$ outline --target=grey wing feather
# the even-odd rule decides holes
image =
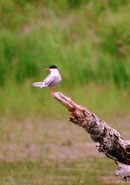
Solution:
[[[37,87],[43,88],[44,87],[49,87],[50,85],[50,83],[51,85],[53,81],[53,77],[49,75],[48,75],[44,81],[42,82],[34,82],[32,85],[32,86]]]
[[[48,75],[44,81],[45,86],[47,87],[51,86],[50,85],[53,81],[53,77],[50,75]]]
[[[49,87],[49,86],[53,81],[53,77],[49,75],[48,75],[44,81],[42,82],[36,82],[32,84],[32,86],[41,88],[45,87]]]

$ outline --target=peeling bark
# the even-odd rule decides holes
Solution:
[[[116,173],[122,180],[126,181],[130,181],[130,141],[124,140],[116,130],[112,128],[105,122],[100,120],[95,114],[91,112],[86,108],[81,105],[76,104],[76,103],[66,96],[59,92],[54,92],[56,93],[52,93],[53,97],[63,104],[66,107],[70,113],[71,117],[70,116],[70,121],[78,125],[83,127],[90,135],[93,141],[97,143],[96,144],[98,151],[103,153],[109,158],[114,160],[118,166],[117,172]]]

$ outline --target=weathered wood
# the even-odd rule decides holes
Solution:
[[[66,107],[70,113],[71,117],[70,116],[70,121],[78,125],[83,127],[90,135],[93,141],[95,142],[99,152],[103,152],[107,157],[114,160],[118,166],[118,168],[116,174],[121,177],[121,179],[126,181],[130,181],[130,141],[128,141],[124,140],[116,130],[112,128],[105,122],[100,120],[95,114],[91,112],[86,108],[81,105],[76,104],[76,103],[66,96],[59,92],[54,92],[56,93],[52,93],[53,97],[63,104]]]

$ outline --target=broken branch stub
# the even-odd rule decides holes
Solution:
[[[126,181],[130,181],[130,141],[128,141],[124,140],[116,130],[112,128],[105,122],[100,120],[95,114],[91,112],[86,108],[81,105],[76,104],[76,103],[66,96],[59,92],[55,92],[51,94],[53,95],[53,97],[60,102],[67,108],[70,113],[71,117],[70,116],[70,121],[77,125],[81,126],[89,133],[91,137],[94,142],[98,143],[98,150],[99,152],[103,152],[107,157],[114,160],[119,167],[118,166],[117,172],[116,174],[121,177],[121,179]]]

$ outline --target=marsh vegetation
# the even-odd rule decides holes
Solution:
[[[0,184],[5,185],[26,184],[37,185],[35,184],[58,185],[62,184],[71,185],[82,185],[86,184],[93,185],[97,184],[102,185],[114,184],[118,185],[122,184],[112,172],[114,168],[114,163],[97,154],[96,150],[88,136],[84,131],[63,121],[67,119],[68,114],[65,109],[52,98],[48,89],[36,89],[31,86],[34,81],[41,81],[47,74],[42,70],[52,64],[58,65],[62,75],[63,81],[58,90],[71,97],[78,103],[87,107],[101,118],[109,122],[127,139],[129,139],[130,128],[129,124],[130,104],[130,23],[129,19],[130,15],[130,0],[107,1],[77,0],[45,0],[31,1],[23,0],[1,0],[0,3],[0,152]],[[77,137],[77,143],[73,143],[73,137]]]

